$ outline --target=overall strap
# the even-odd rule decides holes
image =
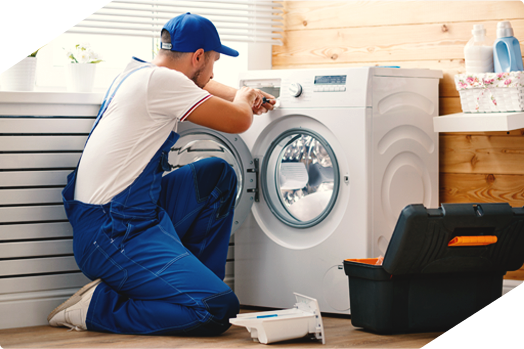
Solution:
[[[142,69],[149,67],[150,66],[142,66],[130,72],[121,79],[121,80],[113,91],[110,97],[108,98],[110,94],[112,88],[119,76],[114,79],[106,93],[102,104],[100,108],[96,119],[86,141],[86,145],[92,133],[98,124],[109,105],[112,101],[117,91],[120,87],[123,82],[132,74]]]

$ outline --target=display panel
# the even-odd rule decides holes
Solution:
[[[314,83],[316,85],[345,85],[346,83],[347,76],[345,75],[334,75],[330,76],[315,76]]]
[[[240,85],[242,86],[246,86],[251,88],[258,89],[262,91],[270,94],[276,98],[280,97],[281,93],[281,79],[254,79],[252,80],[241,80]]]
[[[276,98],[280,97],[280,87],[260,87],[259,89],[262,91],[267,93],[275,97]]]

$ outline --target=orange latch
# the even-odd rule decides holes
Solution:
[[[457,236],[452,239],[448,244],[448,246],[484,246],[493,244],[497,242],[497,236],[493,236]]]
[[[358,259],[346,259],[346,261],[358,263],[361,263],[371,265],[381,265],[383,260],[383,257],[378,257],[380,258],[376,258]]]

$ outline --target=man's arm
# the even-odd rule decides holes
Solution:
[[[186,119],[196,124],[210,128],[219,131],[229,133],[241,133],[247,130],[251,125],[253,118],[253,107],[258,97],[256,90],[248,87],[243,87],[236,92],[232,102],[217,96],[212,96],[197,107]]]
[[[224,85],[213,80],[211,80],[205,85],[204,89],[214,96],[216,96],[231,102],[233,101],[237,91],[237,89]]]

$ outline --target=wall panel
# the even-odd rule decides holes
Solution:
[[[277,65],[288,64],[292,62],[301,64],[305,63],[348,62],[378,62],[387,61],[393,58],[400,61],[450,59],[463,57],[464,46],[471,37],[472,22],[443,24],[439,23],[368,27],[319,29],[303,31],[290,31],[285,34],[285,46],[274,46],[273,53],[273,64]],[[516,32],[524,32],[524,20],[513,20],[512,25]],[[478,21],[487,28],[496,28],[497,21]],[[293,47],[292,51],[286,48]]]
[[[440,173],[447,173],[504,174],[524,174],[524,137],[520,136],[502,135],[481,135],[473,134],[469,135],[441,134],[440,139]]]
[[[519,2],[509,1],[379,1],[284,1],[286,12],[285,21],[285,31],[349,27],[383,26],[402,25],[407,23],[418,24],[441,22],[447,23],[452,22],[469,22],[481,20],[498,20],[502,18],[509,20],[522,19],[524,14],[524,9]]]
[[[441,202],[456,203],[485,202],[508,202],[511,206],[516,207],[524,206],[524,175],[488,174],[454,173],[440,173],[440,198]]]

